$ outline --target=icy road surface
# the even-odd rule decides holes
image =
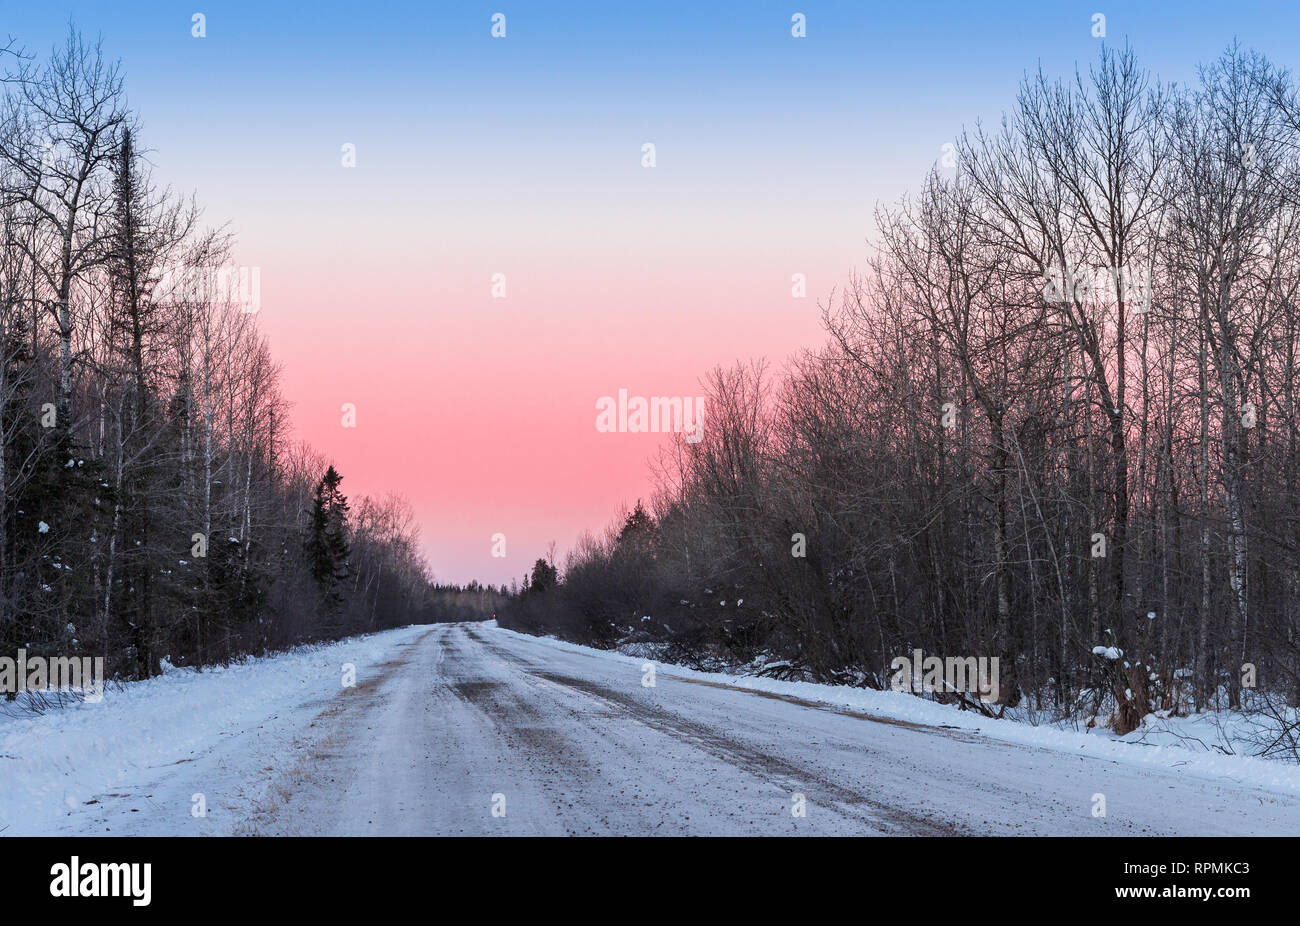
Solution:
[[[509,633],[490,625],[456,624],[408,628],[319,649],[308,672],[291,655],[254,662],[243,676],[204,673],[158,689],[157,697],[195,700],[192,737],[150,736],[146,762],[128,735],[93,753],[99,766],[59,765],[48,740],[32,745],[44,759],[23,770],[20,718],[0,725],[1,770],[44,776],[23,785],[31,798],[0,805],[11,833],[398,835],[707,834],[931,835],[974,834],[1134,835],[1285,834],[1300,832],[1300,796],[1292,789],[1183,770],[1178,761],[1155,767],[1049,746],[1008,743],[968,729],[926,726],[818,704],[790,694],[747,690],[661,664],[654,687],[643,687],[640,661]],[[355,689],[338,685],[337,665],[363,643]],[[115,718],[105,709],[99,729],[145,710],[143,702]],[[48,714],[32,723],[47,735],[63,721]],[[241,704],[219,686],[238,683],[248,702]],[[216,708],[221,724],[205,721],[200,703]],[[1097,794],[1105,795],[1106,817],[1092,815]],[[74,709],[75,717],[112,704],[112,693],[102,705]],[[80,744],[85,730],[69,737],[69,749]],[[258,673],[267,675],[260,699]]]

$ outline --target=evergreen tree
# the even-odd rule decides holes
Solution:
[[[543,593],[557,585],[558,577],[556,567],[549,563],[544,559],[540,558],[536,561],[532,570],[530,583],[528,587],[535,593]]]
[[[320,588],[325,605],[331,610],[337,609],[342,603],[341,585],[349,574],[348,559],[350,551],[347,537],[349,508],[346,498],[340,491],[342,477],[331,464],[315,488],[307,548],[312,575]]]
[[[653,519],[645,510],[640,500],[638,500],[633,511],[627,516],[616,541],[616,548],[619,553],[652,556],[656,525]]]

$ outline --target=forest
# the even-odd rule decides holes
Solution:
[[[1067,77],[1029,70],[998,124],[966,127],[911,195],[878,210],[867,263],[821,305],[827,342],[780,367],[750,360],[708,374],[702,441],[674,440],[654,463],[657,491],[602,534],[583,536],[562,564],[543,559],[502,612],[502,625],[609,647],[650,642],[669,660],[700,666],[754,663],[771,675],[884,688],[891,658],[917,649],[942,656],[997,656],[1001,662],[1001,705],[1076,717],[1103,716],[1122,735],[1155,710],[1279,709],[1300,704],[1300,300],[1300,97],[1294,76],[1254,52],[1231,46],[1186,86],[1164,84],[1141,66],[1132,48],[1109,48]]]
[[[127,106],[121,66],[71,27],[65,43],[43,60],[11,40],[0,52],[0,510],[0,651],[104,656],[112,678],[149,678],[170,665],[204,665],[311,641],[409,624],[490,614],[496,592],[487,587],[437,586],[423,557],[412,507],[400,496],[347,498],[342,477],[326,456],[292,437],[289,406],[278,386],[279,369],[257,324],[260,301],[259,269],[234,265],[232,235],[206,225],[196,202],[154,183],[138,115]]]

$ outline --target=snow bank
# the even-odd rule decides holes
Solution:
[[[884,720],[967,730],[998,742],[1032,746],[1140,766],[1177,770],[1180,774],[1208,780],[1226,780],[1289,794],[1300,792],[1300,766],[1251,756],[1223,754],[1205,743],[1209,728],[1217,722],[1206,715],[1172,720],[1151,715],[1149,722],[1123,738],[1104,730],[1082,732],[1007,720],[995,720],[906,693],[699,671],[660,662],[657,677],[680,678],[785,696],[861,713]],[[533,637],[504,629],[495,629],[492,633],[511,634],[571,652],[578,652],[639,666],[646,658],[591,648],[548,637]]]
[[[0,835],[49,835],[71,822],[67,819],[108,798],[133,797],[143,801],[148,785],[182,763],[202,763],[226,737],[257,728],[284,713],[299,713],[305,725],[316,711],[341,691],[342,664],[354,663],[360,684],[368,672],[394,656],[396,647],[430,631],[430,626],[411,626],[322,645],[308,645],[280,654],[202,670],[170,668],[158,678],[108,687],[100,703],[79,703],[41,715],[11,709],[0,716]],[[275,762],[273,737],[267,737],[267,752],[223,757],[202,775],[215,793],[231,782],[247,780],[249,771]],[[175,798],[188,802],[189,794]]]

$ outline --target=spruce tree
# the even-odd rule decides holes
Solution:
[[[312,575],[320,588],[324,604],[330,610],[336,610],[342,603],[342,584],[349,574],[348,559],[350,552],[347,537],[347,517],[349,508],[346,498],[340,491],[342,477],[331,464],[314,491],[312,518],[307,546]]]

